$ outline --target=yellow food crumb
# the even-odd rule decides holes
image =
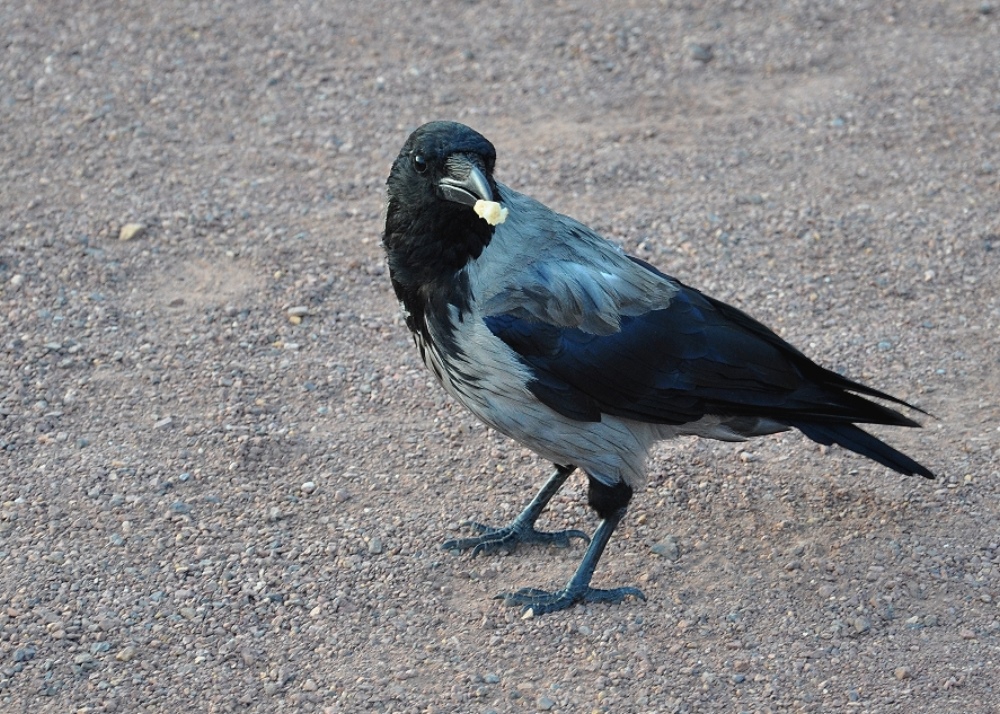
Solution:
[[[474,211],[491,225],[495,226],[505,221],[508,214],[508,209],[503,207],[499,203],[492,201],[487,201],[480,199],[474,204]]]

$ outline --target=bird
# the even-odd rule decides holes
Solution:
[[[524,588],[497,596],[538,616],[584,603],[614,603],[646,596],[637,587],[592,587],[593,572],[635,493],[645,487],[649,450],[656,443],[682,434],[733,442],[794,429],[822,445],[836,444],[904,475],[936,476],[927,468],[858,426],[862,424],[919,427],[920,423],[872,398],[931,416],[903,400],[822,367],[748,314],[682,283],[580,223],[495,180],[495,145],[474,129],[454,121],[432,121],[413,130],[393,163],[387,180],[383,245],[391,285],[422,361],[447,392],[485,424],[530,449],[556,467],[537,494],[511,523],[500,528],[469,521],[475,535],[445,541],[444,549],[480,553],[510,552],[526,542],[566,546],[578,538],[587,548],[573,576],[559,589]],[[586,475],[588,503],[600,520],[592,537],[577,529],[552,532],[537,530],[535,523],[553,496],[577,468]],[[488,221],[479,216],[478,202],[501,204],[506,218]]]

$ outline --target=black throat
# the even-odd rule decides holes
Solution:
[[[470,261],[478,258],[491,241],[495,229],[480,218],[468,207],[443,202],[418,212],[408,210],[390,197],[383,240],[394,291],[406,310],[408,327],[427,336],[426,320],[434,318],[447,325],[446,314],[449,304],[455,306],[461,315],[467,311],[470,298],[468,281],[463,269]]]

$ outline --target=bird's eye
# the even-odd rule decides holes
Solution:
[[[412,159],[414,167],[418,174],[422,174],[426,172],[428,167],[427,161],[423,155],[418,153],[419,154],[414,154]]]

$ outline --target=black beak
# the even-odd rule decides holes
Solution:
[[[445,166],[447,173],[438,183],[439,194],[445,199],[472,207],[478,200],[493,201],[493,194],[485,174],[476,159],[467,155],[459,154],[454,154],[447,159]]]

